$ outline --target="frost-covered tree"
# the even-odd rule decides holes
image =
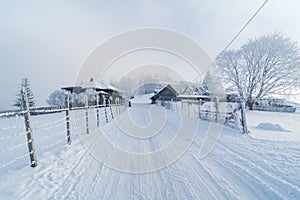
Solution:
[[[49,96],[47,100],[47,103],[52,106],[57,106],[61,108],[65,107],[65,95],[63,91],[61,90],[56,90],[52,92]]]
[[[23,78],[20,84],[20,86],[18,94],[16,95],[16,99],[14,104],[12,105],[20,109],[23,109],[22,96],[22,88],[25,88],[27,90],[27,94],[29,105],[29,107],[34,107],[35,105],[35,101],[34,96],[30,88],[30,84],[28,78]]]
[[[95,91],[91,89],[87,89],[89,90],[86,90],[84,94],[86,95],[88,99],[89,105],[95,105],[97,104],[96,100],[97,102],[97,94],[99,94]],[[85,98],[83,99],[84,101],[85,104]]]
[[[245,100],[250,108],[251,109],[254,100],[273,95],[288,95],[292,88],[299,88],[300,64],[300,59],[299,48],[296,42],[293,42],[290,37],[289,37],[277,32],[272,34],[266,35],[250,40],[238,50],[232,50],[226,51],[217,57],[217,62],[216,62],[219,69],[223,74],[224,81],[227,87],[237,92],[239,96]]]

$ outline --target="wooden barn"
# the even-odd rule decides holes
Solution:
[[[157,93],[150,98],[151,99],[151,103],[154,104],[158,101],[156,100],[165,101],[176,101],[178,100],[177,95],[178,97],[178,93],[175,90],[171,85],[167,85],[167,86],[158,91]]]
[[[191,100],[198,100],[209,101],[211,98],[209,93],[204,91],[202,88],[197,88],[191,87],[184,85],[168,85],[163,88],[159,90],[156,94],[151,97],[151,103],[154,104],[158,101],[172,101]]]

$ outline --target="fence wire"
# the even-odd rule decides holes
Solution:
[[[65,116],[58,115],[54,115],[58,113],[54,113],[43,115],[36,115],[30,119],[33,139],[29,141],[27,137],[30,132],[25,131],[24,121],[23,117],[18,116],[17,122],[23,125],[13,125],[14,118],[1,118],[8,121],[6,122],[2,121],[3,124],[7,123],[12,125],[6,125],[0,129],[0,142],[6,145],[1,145],[0,149],[0,153],[3,162],[0,166],[1,170],[12,165],[16,165],[19,161],[22,166],[27,163],[29,166],[28,160],[21,161],[29,156],[28,147],[29,143],[35,142],[35,150],[40,157],[45,153],[52,150],[51,148],[58,148],[63,145],[67,145],[67,131],[66,122],[67,118],[64,111],[61,114]],[[118,105],[116,106],[100,107],[88,108],[88,127],[91,133],[95,132],[99,125],[107,124],[126,109],[125,105]],[[86,121],[86,108],[70,110],[69,120],[71,124],[70,131],[71,129],[71,137],[76,134],[82,133],[84,136],[89,137],[86,133],[87,126]],[[97,116],[97,109],[99,113],[99,119]],[[25,114],[23,112],[19,114]],[[1,127],[1,120],[0,125]]]

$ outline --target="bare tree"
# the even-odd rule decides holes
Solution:
[[[276,32],[270,35],[266,35],[250,40],[237,51],[231,50],[225,52],[217,57],[217,66],[223,74],[223,78],[228,88],[237,91],[238,95],[247,102],[251,110],[254,99],[257,99],[272,95],[287,95],[291,88],[299,88],[300,62],[299,48],[296,42],[294,42],[288,37],[280,33]]]

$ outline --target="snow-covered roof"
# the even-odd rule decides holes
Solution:
[[[99,94],[109,95],[109,93],[102,91],[100,91]]]
[[[165,90],[168,89],[173,93],[174,93],[175,96],[179,95],[178,94],[171,85],[168,85],[162,88],[156,93],[151,97],[150,98],[150,99],[154,99],[158,97],[159,95],[160,97],[160,93]]]
[[[111,90],[119,91],[120,90],[110,84],[105,83],[101,82],[103,83],[99,83],[97,86],[102,89]]]
[[[178,95],[178,98],[183,99],[207,99],[212,98],[210,96],[206,95]]]

